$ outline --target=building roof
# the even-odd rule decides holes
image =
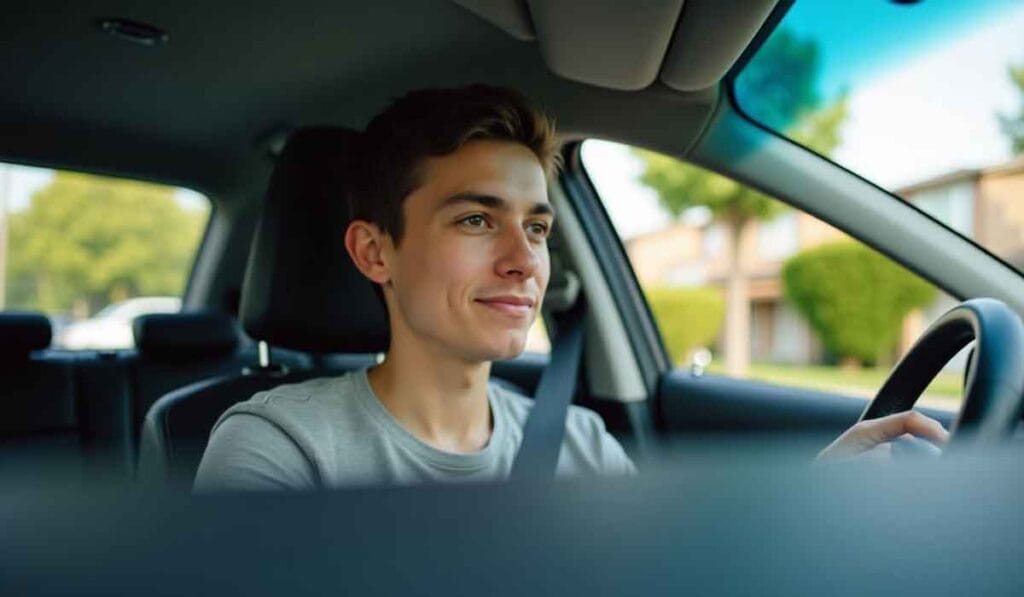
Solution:
[[[980,177],[992,175],[1004,175],[1024,172],[1024,154],[1005,162],[984,168],[968,169],[960,169],[916,182],[894,190],[896,195],[906,195],[915,193],[923,190],[940,187],[966,180],[975,180]]]
[[[925,190],[947,186],[961,181],[976,180],[983,172],[979,169],[962,169],[946,173],[920,181],[911,184],[894,190],[894,193],[901,196],[913,194]]]

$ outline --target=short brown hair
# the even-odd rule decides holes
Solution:
[[[536,155],[548,176],[560,165],[553,121],[512,89],[477,84],[461,88],[416,90],[399,98],[370,122],[365,131],[351,208],[353,218],[373,222],[390,234],[397,245],[403,235],[402,201],[421,184],[420,166],[425,158],[446,155],[456,151],[469,141],[483,139],[509,141],[523,144]]]

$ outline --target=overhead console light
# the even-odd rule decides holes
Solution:
[[[98,29],[116,38],[143,46],[152,47],[164,45],[169,41],[169,34],[165,31],[147,23],[117,18],[102,18],[95,21]]]

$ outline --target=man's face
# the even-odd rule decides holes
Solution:
[[[509,142],[482,140],[469,142],[453,154],[425,160],[421,168],[421,185],[403,202],[404,234],[397,248],[388,242],[384,249],[390,272],[390,285],[384,285],[392,320],[393,342],[407,341],[403,335],[470,361],[488,361],[514,357],[523,351],[528,331],[538,313],[549,278],[550,266],[546,240],[553,221],[544,172],[538,158],[525,146]]]

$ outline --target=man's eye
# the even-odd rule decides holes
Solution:
[[[481,215],[477,214],[475,215],[471,215],[464,218],[459,221],[460,224],[464,224],[472,228],[481,228],[486,226],[487,222],[485,217]]]
[[[545,223],[540,222],[531,223],[528,227],[528,230],[532,233],[539,236],[546,237],[549,231],[549,226]]]

